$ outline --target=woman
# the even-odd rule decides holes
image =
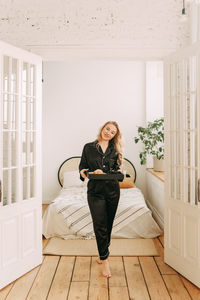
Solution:
[[[93,222],[93,225],[96,238],[99,255],[98,263],[102,265],[102,274],[106,277],[111,277],[111,274],[108,261],[109,249],[112,227],[118,205],[120,194],[119,184],[117,180],[90,180],[88,181],[87,198]],[[92,172],[96,174],[108,173],[110,171],[120,171],[120,166],[122,158],[122,152],[121,133],[118,124],[113,121],[109,121],[104,124],[100,130],[96,140],[94,142],[88,143],[84,146],[79,167],[80,175],[80,179],[83,180],[86,178],[86,172]]]

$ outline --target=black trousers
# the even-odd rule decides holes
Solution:
[[[110,244],[111,235],[112,227],[117,209],[120,195],[120,190],[118,181],[112,180],[89,180],[88,185],[87,197],[90,210],[93,222],[93,226],[96,238],[99,255],[101,260],[105,260],[109,255],[109,250],[108,248]]]

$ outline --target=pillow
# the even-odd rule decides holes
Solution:
[[[120,189],[121,188],[133,188],[134,186],[134,178],[132,177],[125,177],[123,181],[121,182],[119,182]]]
[[[63,177],[64,181],[63,179],[63,188],[68,188],[74,186],[83,186],[83,182],[80,179],[80,174],[78,170],[76,170],[74,171],[64,172]]]

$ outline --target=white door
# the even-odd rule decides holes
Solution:
[[[165,63],[165,151],[166,173],[165,196],[165,212],[164,237],[165,241],[164,254],[164,261],[200,288],[200,43],[179,51],[166,58]]]
[[[0,42],[0,110],[1,114],[0,121],[0,172],[1,188],[0,211],[0,288],[2,288],[42,262],[42,221],[41,212],[42,208],[41,197],[41,86],[42,62],[40,57],[2,42]]]

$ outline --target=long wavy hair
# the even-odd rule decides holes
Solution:
[[[122,135],[118,125],[117,122],[113,121],[107,121],[100,129],[97,136],[97,142],[101,141],[102,137],[101,136],[102,131],[106,125],[111,124],[115,126],[117,130],[117,132],[113,138],[109,141],[109,143],[113,143],[114,147],[116,150],[118,154],[118,158],[117,161],[120,166],[122,162],[123,152],[123,150]]]

